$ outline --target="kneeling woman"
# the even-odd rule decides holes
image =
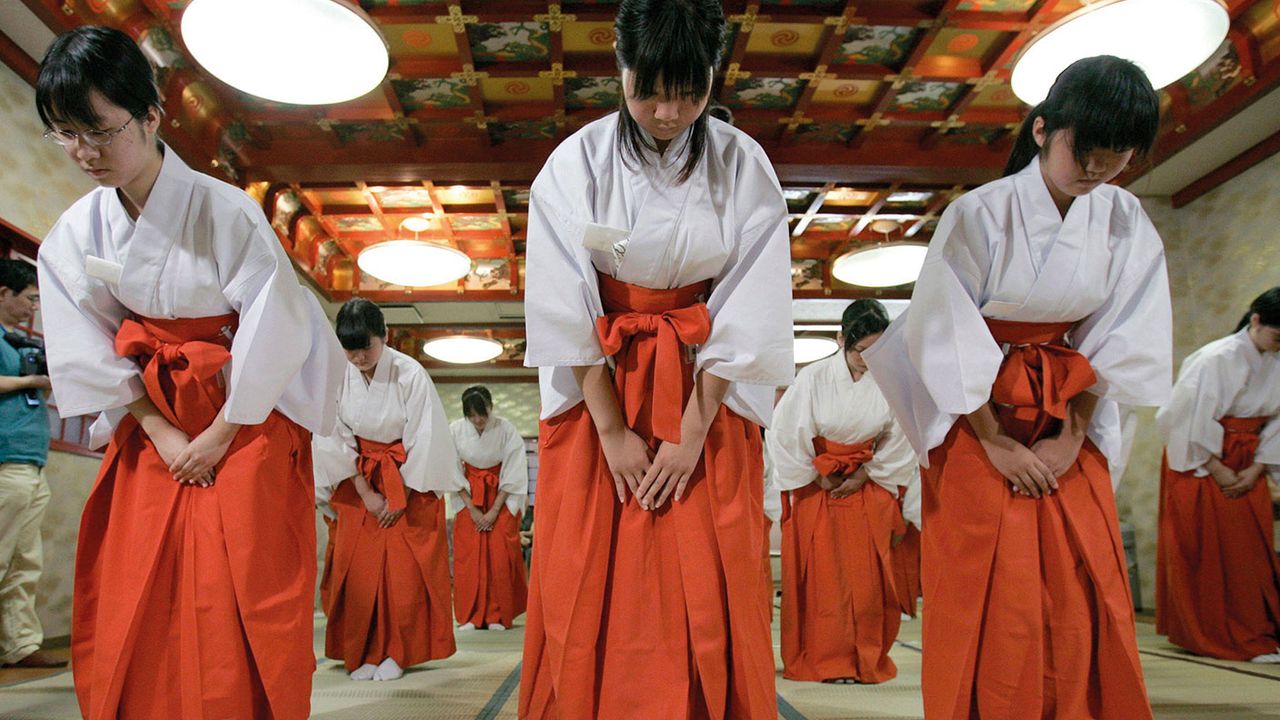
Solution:
[[[337,316],[337,334],[350,362],[340,389],[337,433],[315,441],[317,486],[336,486],[330,502],[337,515],[331,567],[326,567],[326,656],[343,661],[353,680],[396,680],[405,667],[452,655],[456,651],[450,609],[450,584],[443,494],[463,487],[442,403],[429,376],[418,361],[385,345],[386,329],[381,310],[370,301],[357,298],[346,302]]]
[[[776,480],[784,492],[782,642],[784,677],[794,680],[880,682],[896,677],[897,669],[889,655],[901,623],[892,556],[893,547],[906,532],[899,503],[899,489],[918,484],[917,460],[861,356],[890,324],[887,312],[878,301],[866,299],[853,302],[843,313],[841,337],[844,351],[804,368],[775,409],[774,430],[767,435]]]
[[[1257,297],[1235,333],[1202,347],[1185,359],[1170,403],[1156,415],[1167,448],[1162,474],[1157,563],[1157,629],[1174,643],[1199,654],[1230,660],[1280,664],[1280,562],[1276,558],[1267,468],[1280,464],[1280,310],[1280,286]]]
[[[467,389],[461,397],[465,417],[450,424],[452,435],[469,487],[458,493],[454,534],[455,612],[461,631],[483,627],[493,630],[506,630],[525,610],[527,595],[527,576],[519,535],[520,522],[528,490],[528,467],[523,440],[513,424],[504,418],[492,414],[493,401],[487,387],[475,386]]]

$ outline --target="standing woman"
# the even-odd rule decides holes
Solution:
[[[339,393],[337,430],[332,436],[315,439],[316,486],[333,488],[330,504],[338,515],[334,529],[332,562],[325,570],[326,657],[343,660],[352,680],[398,680],[406,667],[453,655],[456,650],[450,611],[450,589],[444,496],[463,487],[441,399],[420,362],[386,345],[386,326],[381,310],[369,300],[357,298],[345,302],[337,317],[336,331],[349,362]]]
[[[516,617],[525,612],[527,600],[527,576],[519,534],[521,517],[525,507],[529,482],[524,440],[510,421],[492,414],[493,402],[489,389],[481,386],[466,388],[462,396],[463,418],[451,423],[452,436],[469,487],[456,493],[454,530],[455,617],[464,631],[484,626],[491,630],[504,630],[512,626]]]
[[[1214,341],[1191,354],[1183,363],[1171,401],[1156,416],[1166,447],[1162,472],[1157,575],[1157,626],[1170,641],[1195,653],[1230,660],[1280,664],[1280,562],[1276,556],[1268,472],[1280,470],[1280,304],[1280,287],[1273,287],[1255,299],[1233,335]]]
[[[862,358],[891,322],[883,305],[872,298],[851,302],[843,313],[840,339],[844,350],[801,370],[777,407],[768,441],[776,482],[784,492],[782,642],[784,678],[803,681],[879,683],[896,677],[897,669],[889,654],[902,622],[891,554],[906,532],[898,492],[919,482],[916,458]]]
[[[793,368],[786,205],[766,155],[747,135],[705,113],[726,29],[721,4],[713,0],[623,0],[615,25],[624,101],[618,112],[590,124],[558,146],[534,183],[531,198],[526,295],[529,341],[526,363],[540,368],[542,398],[541,461],[520,707],[521,718],[762,718],[775,716],[774,669],[762,573],[764,527],[761,428],[770,418],[775,386],[790,384]]]
[[[306,718],[311,690],[315,545],[310,434],[332,428],[342,357],[317,301],[299,285],[293,267],[259,206],[242,191],[192,170],[155,136],[163,118],[152,69],[130,37],[113,29],[85,26],[56,38],[41,64],[35,101],[49,139],[63,146],[72,160],[100,185],[66,211],[40,247],[39,269],[51,375],[63,417],[103,412],[95,431],[113,430],[100,471],[84,509],[78,543],[71,645],[76,689],[83,716],[92,720],[118,718]]]
[[[1128,61],[1103,55],[1074,62],[1059,75],[1047,98],[1027,117],[1003,178],[968,193],[947,208],[934,235],[908,311],[897,319],[865,359],[923,463],[923,593],[930,606],[924,614],[924,706],[930,720],[982,718],[1090,718],[1126,720],[1151,717],[1136,647],[1134,617],[1108,464],[1120,446],[1119,403],[1150,407],[1166,402],[1171,386],[1171,310],[1162,242],[1134,195],[1107,182],[1153,143],[1158,121],[1158,98],[1142,71]]]

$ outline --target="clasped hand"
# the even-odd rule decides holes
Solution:
[[[703,446],[702,439],[688,438],[682,443],[661,442],[656,452],[652,452],[646,442],[627,427],[601,437],[602,446],[619,501],[625,503],[628,489],[644,510],[655,510],[663,506],[669,498],[679,501],[683,496],[689,481],[701,457]]]

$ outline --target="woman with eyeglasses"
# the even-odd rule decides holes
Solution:
[[[897,676],[897,667],[889,655],[899,631],[901,621],[892,552],[907,532],[899,501],[900,491],[919,484],[915,455],[862,358],[889,324],[889,315],[880,301],[860,298],[849,305],[843,313],[839,340],[844,350],[804,368],[778,404],[768,442],[775,480],[783,492],[783,582],[781,647],[785,679],[839,683],[881,683]],[[919,526],[918,507],[907,510],[910,521]]]
[[[315,659],[312,649],[316,556],[310,435],[332,430],[345,361],[317,300],[300,286],[292,266],[261,208],[241,190],[192,170],[156,137],[163,116],[151,66],[130,37],[111,28],[81,27],[56,38],[41,64],[36,87],[37,109],[50,137],[99,186],[66,211],[41,245],[39,267],[50,370],[63,416],[102,413],[94,437],[111,436],[101,468],[82,515],[76,563],[72,650],[76,692],[84,718],[221,718],[285,720],[307,718]]]
[[[1157,552],[1157,630],[1175,644],[1197,654],[1229,660],[1280,664],[1280,562],[1276,555],[1269,478],[1280,472],[1280,287],[1274,287],[1256,297],[1232,334],[1203,346],[1184,359],[1170,402],[1155,415],[1166,448],[1161,477],[1160,516]]]
[[[615,25],[623,99],[618,109],[560,143],[534,181],[530,201],[526,303],[529,344],[525,364],[539,367],[541,388],[540,465],[519,716],[532,719],[625,718],[773,718],[777,712],[764,568],[764,477],[760,427],[770,422],[775,387],[789,384],[794,375],[786,205],[767,156],[748,135],[706,114],[726,27],[721,3],[714,0],[622,0]]]

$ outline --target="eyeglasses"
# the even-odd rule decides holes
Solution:
[[[49,128],[43,134],[43,138],[65,147],[70,147],[78,140],[91,147],[100,148],[110,145],[116,136],[127,128],[135,118],[131,117],[127,122],[115,129],[101,130],[89,130],[82,132]]]

